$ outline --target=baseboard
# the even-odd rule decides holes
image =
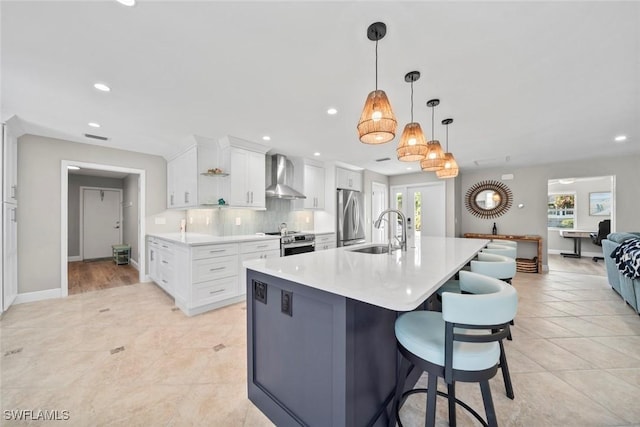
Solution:
[[[83,260],[81,256],[68,256],[67,259],[68,262],[74,262],[81,261]]]
[[[132,265],[138,272],[139,270],[139,265],[137,261],[132,259],[129,259],[129,261],[130,265]]]
[[[61,298],[62,295],[60,287],[55,289],[52,289],[40,291],[31,292],[23,293],[18,294],[15,299],[14,304],[18,304],[39,301],[43,300]]]

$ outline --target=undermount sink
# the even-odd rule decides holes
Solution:
[[[355,252],[371,254],[383,254],[388,253],[388,245],[374,245],[370,246],[364,247],[357,249],[352,249],[349,251]]]

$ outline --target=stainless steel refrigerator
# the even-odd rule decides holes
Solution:
[[[364,204],[363,193],[358,191],[343,189],[337,189],[337,246],[347,246],[365,242],[364,221]]]

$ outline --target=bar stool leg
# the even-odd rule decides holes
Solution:
[[[497,419],[492,399],[490,387],[488,379],[480,382],[480,386],[484,404],[487,419],[487,423],[489,427],[498,427]]]
[[[456,427],[456,421],[455,386],[455,382],[451,384],[448,384],[447,388],[448,388],[448,402],[449,424],[450,427]]]
[[[503,341],[499,341],[500,351],[500,367],[502,371],[504,383],[505,383],[506,393],[507,397],[513,400],[514,398],[514,394],[508,366],[505,354],[504,348]]]
[[[437,388],[437,382],[438,378],[436,374],[429,373],[428,376],[427,406],[426,410],[425,427],[435,427],[436,410]]]
[[[396,415],[400,408],[400,401],[401,401],[408,372],[411,366],[411,364],[408,360],[401,356],[401,361],[400,366],[397,373],[396,384],[396,388],[394,402],[392,406],[391,414],[389,418],[389,427],[395,427],[396,423]]]

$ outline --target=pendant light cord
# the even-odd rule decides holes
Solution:
[[[413,116],[413,111],[414,107],[413,100],[414,97],[413,96],[414,93],[413,88],[413,79],[411,82],[411,123],[415,122],[414,121]]]
[[[446,128],[446,150],[447,154],[449,152],[448,145],[448,126],[449,126],[447,123]]]
[[[375,84],[376,92],[378,89],[378,40],[376,40],[375,55]]]
[[[432,141],[434,141],[435,140],[434,135],[434,112],[435,106],[430,107],[432,108]]]

